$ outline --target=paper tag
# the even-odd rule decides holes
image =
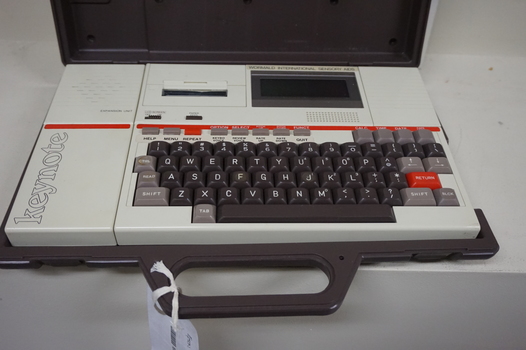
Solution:
[[[171,324],[171,318],[154,305],[151,288],[147,288],[148,311],[149,327],[150,331],[151,347],[152,350],[199,350],[197,330],[189,320],[179,319],[177,325],[178,330],[174,330]]]
[[[178,315],[179,304],[178,295],[179,295],[173,274],[170,271],[162,261],[154,264],[151,270],[152,273],[156,272],[164,274],[170,282],[170,286],[161,287],[152,292],[148,287],[148,313],[152,350],[198,350],[198,338],[196,330],[190,321],[186,320],[179,320]],[[174,295],[172,302],[172,317],[167,316],[156,304],[157,300],[163,295],[172,291]]]

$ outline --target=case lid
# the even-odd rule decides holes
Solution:
[[[338,65],[366,65],[415,67],[419,65],[431,0],[254,0],[51,0],[63,63],[178,63]]]

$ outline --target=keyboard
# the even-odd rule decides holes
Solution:
[[[228,244],[466,239],[476,238],[481,227],[463,185],[443,131],[428,98],[417,70],[375,67],[311,67],[312,72],[299,74],[292,67],[160,65],[69,65],[52,104],[4,230],[12,244],[17,246],[96,245]],[[108,96],[88,96],[82,85],[108,86]],[[298,97],[298,89],[309,98]]]
[[[438,174],[453,174],[441,143],[437,143],[431,131],[422,129],[412,132],[407,129],[399,129],[393,132],[387,129],[375,130],[360,129],[353,132],[355,142],[342,143],[326,142],[319,144],[313,142],[293,143],[255,142],[247,141],[234,143],[230,141],[215,142],[203,141],[191,143],[187,141],[172,142],[154,141],[148,143],[147,154],[138,156],[133,167],[138,179],[133,206],[194,206],[192,223],[253,222],[396,222],[390,206],[460,206],[455,189],[442,187]],[[253,134],[270,135],[269,129],[254,129]],[[286,135],[291,132],[287,129],[275,129],[273,134]],[[210,134],[228,134],[228,129],[213,129]],[[272,205],[301,205],[284,210]],[[158,134],[160,129],[150,128],[145,134]],[[236,132],[248,135],[249,130],[237,129]],[[325,208],[316,205],[331,205]]]
[[[344,128],[330,132],[306,129],[249,127],[245,128],[213,127],[207,129],[179,126],[157,127],[138,125],[135,150],[129,157],[125,180],[127,196],[122,197],[116,223],[117,240],[137,244],[141,237],[133,237],[126,226],[119,230],[119,223],[127,222],[145,209],[156,216],[158,234],[167,238],[173,225],[186,226],[194,236],[206,235],[207,230],[219,230],[221,236],[239,235],[236,240],[261,242],[275,241],[284,229],[296,241],[308,241],[314,239],[345,240],[352,236],[354,240],[388,240],[475,237],[478,233],[477,228],[461,233],[452,231],[463,219],[463,215],[473,211],[464,198],[462,186],[454,173],[454,166],[439,128],[403,128],[397,127],[375,128]],[[197,135],[185,136],[186,129]],[[150,221],[145,217],[139,221]]]

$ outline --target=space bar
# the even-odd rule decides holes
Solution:
[[[349,205],[222,205],[217,208],[217,222],[220,223],[371,223],[396,222],[394,214],[390,206],[381,204],[376,205],[372,204],[354,205]]]

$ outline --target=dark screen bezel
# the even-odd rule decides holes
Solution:
[[[357,82],[356,74],[352,72],[341,73],[317,72],[304,73],[292,72],[256,71],[251,71],[251,78],[252,100],[252,107],[271,107],[312,108],[363,108],[363,103]],[[281,80],[333,80],[344,81],[347,87],[348,97],[293,97],[289,96],[285,97],[262,96],[261,83],[264,79]]]

